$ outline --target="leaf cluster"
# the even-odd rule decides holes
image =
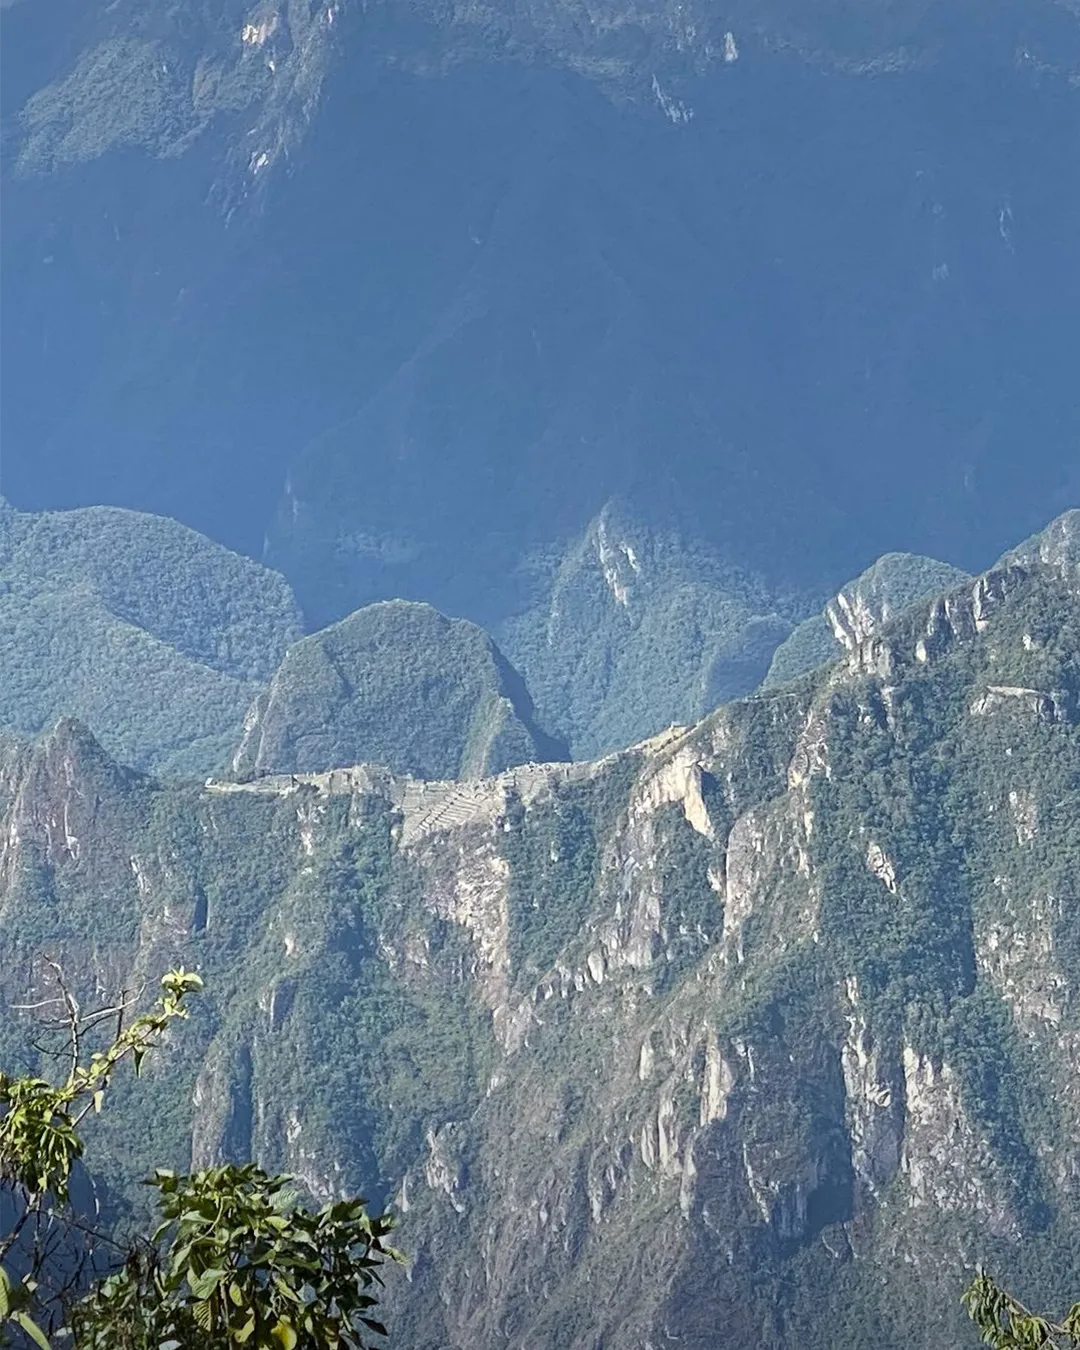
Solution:
[[[231,1164],[185,1176],[160,1168],[150,1183],[158,1189],[163,1220],[149,1243],[133,1251],[123,1268],[104,1280],[73,1312],[71,1328],[77,1350],[146,1350],[199,1344],[226,1350],[242,1345],[262,1350],[367,1350],[370,1335],[386,1335],[384,1326],[372,1316],[377,1299],[372,1287],[381,1284],[378,1267],[397,1254],[385,1243],[392,1224],[387,1216],[371,1218],[361,1197],[334,1202],[315,1212],[293,1205],[289,1178],[269,1175],[253,1164]]]
[[[110,1045],[82,1062],[81,1037],[100,1014],[84,1018],[56,966],[66,1017],[71,1063],[66,1079],[58,1086],[37,1077],[14,1077],[0,1071],[0,1187],[16,1194],[16,1218],[9,1232],[0,1236],[0,1262],[13,1250],[27,1224],[33,1228],[33,1258],[19,1279],[0,1264],[0,1338],[6,1326],[17,1325],[34,1343],[48,1350],[48,1339],[31,1313],[42,1300],[39,1290],[41,1267],[56,1256],[55,1229],[70,1200],[71,1174],[85,1147],[79,1129],[89,1112],[99,1112],[115,1069],[129,1057],[137,1074],[147,1053],[158,1043],[173,1020],[188,1017],[185,998],[203,988],[200,976],[182,969],[171,971],[161,981],[162,993],[151,1009],[123,1028],[123,1004],[119,1005],[117,1034]],[[53,1301],[65,1291],[46,1291],[45,1302]],[[46,1203],[50,1196],[54,1203],[46,1212]]]
[[[1075,1304],[1060,1323],[1032,1312],[995,1282],[984,1270],[980,1269],[963,1296],[963,1305],[980,1332],[982,1342],[999,1350],[1078,1350],[1080,1346],[1080,1301]]]
[[[0,1182],[21,1187],[33,1198],[50,1193],[61,1201],[67,1201],[71,1170],[84,1151],[78,1128],[89,1111],[100,1111],[104,1093],[118,1064],[130,1056],[137,1074],[147,1053],[161,1038],[172,1021],[189,1016],[183,1000],[203,987],[199,975],[180,969],[168,973],[162,980],[162,993],[152,1009],[121,1030],[109,1048],[92,1054],[87,1064],[78,1063],[78,1046],[75,1040],[72,1068],[60,1087],[38,1078],[13,1078],[0,1070]],[[7,1248],[0,1242],[0,1256]]]

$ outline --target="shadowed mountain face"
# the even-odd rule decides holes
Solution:
[[[577,9],[538,2],[517,11],[243,5],[86,6],[58,1],[4,9],[4,490],[24,508],[108,501],[174,514],[236,548],[268,557],[290,577],[313,627],[391,594],[423,599],[494,627],[546,600],[533,561],[578,539],[607,502],[692,548],[763,571],[777,586],[831,589],[889,547],[917,550],[976,568],[1075,495],[1080,414],[1072,391],[1080,296],[1077,89],[1080,46],[1075,15],[1057,4],[865,8],[754,5]]]

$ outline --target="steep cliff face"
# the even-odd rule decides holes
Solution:
[[[1039,1297],[1057,1298],[1080,1281],[1074,1235],[1080,1222],[1080,914],[1076,883],[1080,858],[1080,589],[1071,559],[1014,561],[862,637],[837,666],[596,763],[526,766],[480,782],[427,784],[368,767],[181,789],[120,772],[71,725],[39,748],[6,747],[1,765],[0,1044],[7,1054],[23,1032],[12,1006],[43,979],[32,957],[47,943],[88,985],[114,986],[180,958],[203,969],[210,992],[152,1079],[130,1092],[139,1130],[103,1115],[95,1157],[115,1187],[168,1152],[180,1163],[248,1153],[298,1174],[316,1196],[361,1186],[396,1203],[411,1272],[388,1293],[397,1337],[415,1348],[732,1346],[926,1348],[965,1343],[955,1304],[967,1268],[981,1258]]]
[[[893,552],[882,556],[866,571],[840,589],[820,613],[803,620],[775,650],[761,688],[770,689],[838,659],[843,653],[853,651],[876,629],[917,604],[969,579],[965,571],[934,559]]]

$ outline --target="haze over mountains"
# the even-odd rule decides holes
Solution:
[[[314,628],[379,598],[411,598],[483,624],[521,665],[511,638],[522,617],[551,608],[565,567],[610,504],[639,541],[675,541],[690,570],[727,574],[734,605],[757,617],[800,617],[887,550],[930,554],[974,571],[1076,499],[1080,416],[1074,391],[1080,289],[1076,15],[1062,3],[806,5],[575,7],[538,1],[510,9],[103,2],[21,3],[4,9],[4,490],[21,509],[110,503],[170,515],[286,572]],[[727,641],[728,617],[707,624],[705,647]]]
[[[141,986],[173,962],[201,970],[208,992],[174,1048],[97,1123],[89,1157],[108,1214],[137,1212],[147,1169],[256,1157],[320,1200],[356,1190],[396,1207],[410,1272],[386,1296],[396,1342],[413,1350],[715,1350],[933,1350],[966,1343],[958,1292],[980,1259],[1041,1306],[1080,1289],[1080,668],[1080,179],[1080,19],[1072,0],[799,0],[608,0],[436,5],[423,0],[4,0],[0,48],[3,482],[0,503],[0,1064],[31,1070],[42,951],[59,958],[80,998]]]
[[[0,613],[7,635],[0,647],[0,725],[31,736],[48,731],[63,716],[77,716],[121,763],[160,774],[257,774],[318,771],[369,760],[420,778],[480,777],[518,764],[609,752],[645,738],[674,723],[688,724],[731,697],[778,684],[835,660],[883,622],[967,576],[949,565],[913,555],[889,554],[795,628],[766,603],[750,577],[692,568],[674,541],[643,543],[607,515],[561,570],[550,611],[521,617],[511,635],[532,689],[481,628],[414,601],[376,602],[305,638],[302,617],[285,578],[165,518],[107,507],[37,514],[16,511],[0,498]]]

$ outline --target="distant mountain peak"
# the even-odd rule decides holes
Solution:
[[[323,770],[366,762],[383,764],[397,772],[430,779],[476,778],[528,761],[566,758],[566,751],[537,727],[530,698],[523,681],[484,631],[467,620],[449,619],[429,604],[391,599],[368,606],[291,646],[267,690],[259,696],[246,718],[243,738],[233,757],[233,771],[241,777]]]
[[[1028,563],[1038,561],[1057,567],[1072,567],[1080,565],[1080,509],[1066,510],[1041,530],[1005,554],[1001,562]]]

